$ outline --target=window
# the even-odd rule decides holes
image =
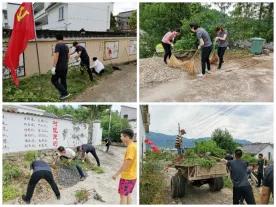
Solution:
[[[64,7],[60,7],[59,10],[59,21],[65,20],[64,19]]]
[[[126,119],[128,119],[128,115],[126,115],[122,116]]]
[[[271,160],[271,152],[268,152],[268,160]]]

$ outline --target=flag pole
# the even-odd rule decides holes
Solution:
[[[35,18],[33,4],[32,5],[32,9],[34,20],[34,24],[35,38],[36,52],[37,58],[38,68],[39,76],[41,74],[41,70],[39,56],[38,47],[37,38],[36,27],[35,22]]]

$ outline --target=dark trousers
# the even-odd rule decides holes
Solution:
[[[110,145],[108,143],[106,146],[106,152],[110,151],[109,150]]]
[[[90,68],[90,63],[89,59],[87,60],[81,60],[81,64],[80,62],[81,67],[84,67],[86,70],[88,74],[91,81],[93,80],[93,77],[92,72]]]
[[[50,185],[52,189],[57,197],[60,196],[60,193],[58,188],[54,180],[53,176],[51,172],[46,170],[40,170],[42,171],[37,171],[33,173],[29,181],[27,189],[26,198],[27,201],[30,201],[33,195],[34,190],[36,185],[41,179],[45,179]]]
[[[249,185],[250,186],[237,187],[233,187],[233,204],[240,204],[240,201],[244,199],[245,200],[247,204],[256,204],[254,196],[252,189],[253,188]]]
[[[207,70],[211,71],[210,70],[210,64],[209,57],[212,50],[212,46],[208,46],[210,47],[203,47],[201,51],[201,60],[202,70],[202,74],[205,74],[206,66],[207,64]]]
[[[94,147],[93,149],[92,149],[86,153],[91,153],[92,155],[96,160],[98,166],[100,166],[100,161],[97,155],[96,150]]]
[[[257,177],[258,181],[257,186],[260,187],[262,183],[263,177],[263,173],[258,172]]]
[[[79,165],[76,165],[76,167],[81,178],[84,177],[85,177],[85,176],[82,169]]]
[[[163,43],[162,41],[162,45],[164,49],[164,61],[167,65],[167,57],[169,57],[169,60],[172,54],[171,51],[171,45],[166,43]]]
[[[101,73],[97,73],[95,69],[96,68],[92,68],[92,73],[93,73],[100,76],[104,73],[105,70],[104,69],[99,72]]]
[[[218,54],[219,60],[219,64],[218,68],[220,69],[223,63],[224,62],[223,57],[227,48],[228,47],[218,47]]]
[[[54,75],[52,75],[51,81],[52,83],[59,92],[61,96],[67,95],[68,94],[67,89],[67,80],[66,82],[67,74],[67,69],[66,71],[58,72]]]

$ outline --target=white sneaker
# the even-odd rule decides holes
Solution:
[[[206,71],[208,74],[212,74],[212,72],[208,70]]]
[[[198,76],[196,77],[202,78],[203,76],[203,74],[201,73],[196,75]]]

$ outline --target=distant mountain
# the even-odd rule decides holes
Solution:
[[[147,132],[147,137],[151,139],[158,147],[163,148],[174,148],[176,135],[168,135],[160,133],[153,132],[149,132],[148,134]],[[185,149],[186,148],[190,148],[194,147],[196,141],[206,140],[210,139],[210,137],[196,138],[189,138],[185,137],[184,142]],[[251,142],[247,140],[243,139],[234,139],[235,142],[242,145],[251,144]]]

